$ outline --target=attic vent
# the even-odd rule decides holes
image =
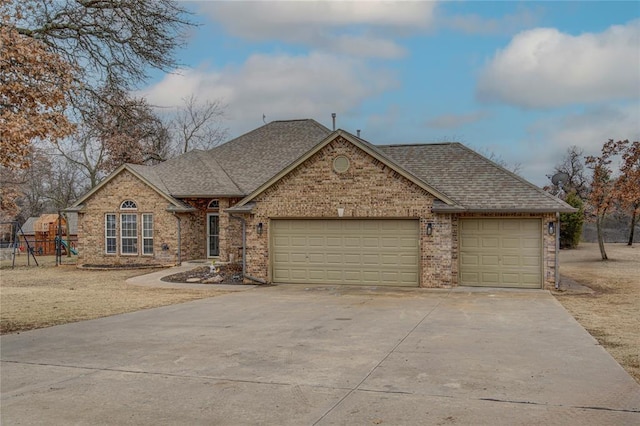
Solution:
[[[349,159],[345,156],[344,155],[340,155],[336,157],[335,156],[333,163],[333,169],[338,173],[342,173],[346,172],[349,168],[350,167],[350,163]]]

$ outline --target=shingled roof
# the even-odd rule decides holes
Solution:
[[[277,178],[331,138],[332,132],[314,120],[304,119],[271,122],[208,151],[195,150],[154,166],[128,165],[124,166],[135,173],[167,198],[176,209],[187,211],[189,207],[178,199],[193,197],[246,197],[253,193]],[[570,212],[575,210],[567,204],[461,144],[453,143],[402,145],[375,145],[339,129],[335,134],[344,136],[398,170],[420,185],[426,185],[437,199],[432,210],[442,212]],[[77,205],[97,189],[100,185],[79,200]]]
[[[481,211],[502,212],[569,212],[575,210],[562,201],[470,149],[459,143],[439,143],[437,144],[391,145],[377,145],[376,148],[392,159],[396,163],[427,183],[450,197],[466,211],[475,212]],[[450,210],[446,205],[434,206],[434,210]]]
[[[207,151],[195,150],[152,167],[147,167],[148,171],[141,171],[141,174],[160,180],[163,184],[155,186],[162,188],[173,197],[210,197],[214,196],[241,197],[251,192],[309,150],[332,132],[311,118],[301,120],[274,121]]]

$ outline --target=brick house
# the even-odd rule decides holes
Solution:
[[[79,213],[79,264],[174,264],[186,260],[213,258],[223,262],[243,261],[247,282],[445,287],[462,285],[469,286],[552,288],[556,281],[556,234],[558,213],[574,211],[570,206],[458,143],[376,146],[343,130],[331,131],[313,120],[275,121],[208,151],[193,151],[155,166],[123,165],[67,209]]]

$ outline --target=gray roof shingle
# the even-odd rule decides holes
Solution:
[[[300,157],[329,135],[331,131],[314,120],[306,119],[302,120],[274,121],[213,149],[207,152],[208,157],[218,161],[228,175],[238,186],[244,194],[250,193]]]
[[[250,194],[326,139],[332,132],[314,120],[304,119],[271,122],[208,151],[195,150],[155,166],[129,166],[165,194],[180,203],[176,198],[196,197],[243,196]],[[352,136],[356,139],[455,202],[454,207],[441,202],[434,204],[434,211],[571,211],[570,206],[477,153],[458,143],[417,144],[413,145],[374,145],[362,139]]]
[[[405,168],[413,174],[451,198],[468,211],[563,211],[572,208],[562,201],[459,143],[439,143],[433,144],[399,145],[379,145],[375,147],[392,159],[395,163]]]
[[[158,188],[174,197],[210,197],[221,196],[234,197],[243,196],[251,192],[298,158],[326,137],[331,131],[314,120],[305,119],[301,120],[274,121],[207,151],[195,150],[154,166],[135,166],[135,170]]]

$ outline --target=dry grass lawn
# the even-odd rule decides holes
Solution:
[[[173,289],[140,287],[126,284],[125,280],[131,277],[148,273],[154,270],[111,270],[107,271],[81,270],[71,264],[55,267],[55,256],[37,257],[41,267],[17,266],[12,270],[10,261],[2,260],[0,272],[0,334],[9,333],[96,318],[178,303],[225,294],[226,291],[213,288],[201,289]],[[26,263],[24,254],[20,260],[22,265]]]
[[[581,243],[577,250],[562,250],[560,257],[560,271],[563,277],[568,277],[593,290],[594,294],[556,293],[556,297],[562,304],[593,337],[640,383],[640,247],[636,246],[630,247],[624,244],[606,244],[605,248],[610,260],[602,262],[597,244],[593,243]]]

